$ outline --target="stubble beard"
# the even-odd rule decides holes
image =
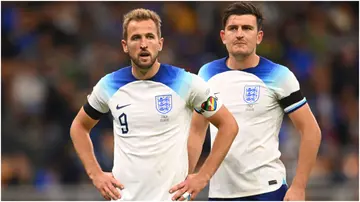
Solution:
[[[137,58],[133,58],[131,57],[132,64],[133,63],[134,63],[137,69],[138,67],[140,71],[144,76],[148,71],[149,71],[156,61],[158,57],[158,52],[153,58],[150,54],[150,64],[142,64],[141,65],[140,56],[135,57]]]
[[[243,60],[247,58],[252,55],[255,51],[255,48],[250,51],[244,52],[243,51],[241,52],[236,52],[231,54],[234,58],[238,59]]]

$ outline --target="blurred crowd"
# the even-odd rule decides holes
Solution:
[[[72,121],[79,109],[86,101],[86,97],[100,78],[108,73],[130,64],[128,57],[123,53],[121,45],[123,15],[131,9],[141,7],[151,9],[159,13],[162,20],[162,34],[165,39],[164,48],[160,55],[160,62],[176,65],[196,74],[202,65],[212,60],[226,56],[227,52],[220,40],[219,32],[222,27],[221,20],[222,10],[231,2],[62,2],[1,2],[1,151],[1,185],[3,194],[9,186],[30,185],[41,191],[52,185],[91,183],[74,151],[69,132]],[[260,55],[286,66],[294,72],[322,130],[322,140],[318,161],[312,173],[311,179],[323,180],[327,186],[340,185],[355,180],[358,193],[359,162],[359,32],[359,2],[255,2],[263,11],[265,16],[264,39],[258,49]],[[108,171],[112,169],[113,146],[112,121],[105,115],[91,133],[96,155],[103,169]],[[298,135],[288,118],[285,117],[280,136],[280,144],[283,160],[288,169],[289,181],[295,172],[299,139]],[[207,137],[202,155],[204,160],[209,150],[209,137]]]

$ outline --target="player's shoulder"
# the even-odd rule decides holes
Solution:
[[[162,63],[160,67],[159,71],[157,75],[160,75],[161,77],[168,78],[177,78],[178,76],[183,74],[187,72],[184,69],[177,66],[172,65],[168,64]]]
[[[262,80],[269,86],[282,87],[291,84],[295,84],[294,85],[298,82],[296,77],[292,71],[286,66],[281,64],[276,63],[266,58],[262,57],[261,58],[259,66],[261,68],[254,68],[254,70],[250,69],[249,71],[257,76]]]
[[[108,87],[112,88],[117,89],[123,86],[136,80],[132,74],[131,71],[131,66],[126,66],[128,67],[122,67],[115,71],[109,73],[105,75],[100,79],[99,84],[104,87],[108,88]]]
[[[281,64],[276,63],[264,57],[260,56],[260,61],[257,67],[245,69],[244,72],[250,73],[255,75],[260,78],[264,81],[266,82],[276,80],[280,78],[291,76],[293,75],[293,74],[289,68]]]
[[[152,80],[155,81],[160,82],[166,85],[173,85],[177,86],[178,85],[182,86],[186,85],[190,87],[190,86],[199,84],[199,82],[204,82],[204,79],[203,79],[199,76],[191,72],[187,71],[183,68],[172,65],[166,64],[162,64],[162,65],[159,71]]]
[[[230,70],[226,65],[226,57],[218,59],[209,62],[203,65],[199,70],[198,75],[204,79],[206,81],[210,80],[209,79],[217,74]]]
[[[261,61],[262,70],[270,72],[291,72],[291,71],[287,66],[277,63],[274,62],[269,59],[266,58],[262,56],[261,57],[260,63]]]
[[[226,57],[218,59],[217,59],[204,64],[200,69],[201,70],[208,70],[210,68],[222,66],[225,64],[226,58]]]
[[[183,77],[185,75],[185,71],[184,69],[173,65],[162,63],[158,71],[153,78],[149,79],[152,81],[162,83],[166,85],[170,85],[174,83],[178,83],[179,78]]]
[[[131,66],[127,66],[125,67],[120,68],[117,70],[112,72],[107,75],[108,77],[112,77],[112,79],[117,80],[128,80],[130,81],[135,80],[135,79],[132,74]]]

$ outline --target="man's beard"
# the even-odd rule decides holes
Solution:
[[[231,53],[235,58],[240,58],[244,59],[250,56],[255,50],[255,49],[250,50],[252,51],[243,52],[239,52]]]
[[[133,59],[130,55],[131,60],[135,65],[141,69],[146,70],[151,68],[155,62],[157,58],[158,54],[156,54],[156,56],[155,54],[153,58],[150,54],[149,58],[150,56],[150,64],[142,64],[140,60],[141,60],[140,57],[141,56],[134,57]]]

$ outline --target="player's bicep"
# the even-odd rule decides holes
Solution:
[[[306,127],[316,130],[320,131],[316,120],[308,104],[306,103],[295,111],[289,114],[288,115],[297,130],[301,131],[305,131]]]
[[[192,116],[190,132],[192,134],[205,135],[208,127],[209,125],[209,121],[202,115],[195,111],[194,111]]]
[[[214,126],[218,128],[229,123],[231,123],[235,125],[237,125],[236,121],[230,111],[223,105],[222,105],[218,111],[212,116],[207,118],[207,120],[211,122]]]
[[[79,111],[74,120],[72,125],[72,129],[74,127],[83,129],[87,131],[89,131],[98,123],[99,119],[93,119],[84,109],[84,107],[82,107]]]

